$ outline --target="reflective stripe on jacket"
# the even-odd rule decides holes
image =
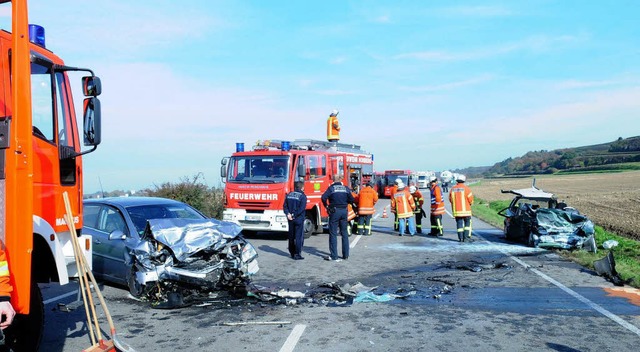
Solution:
[[[471,204],[472,206],[474,199],[471,189],[462,183],[459,183],[450,189],[449,197],[451,204],[454,217],[463,217],[472,216]]]
[[[356,218],[356,213],[353,208],[351,204],[348,204],[347,207],[348,212],[347,215],[347,221],[350,221]]]
[[[369,186],[365,186],[356,197],[356,201],[358,205],[358,213],[361,215],[371,215],[375,213],[374,205],[378,200],[378,194],[373,188]]]
[[[424,203],[424,199],[422,193],[418,190],[416,188],[416,190],[412,195],[415,205],[414,213],[421,213],[422,207]]]
[[[337,140],[339,139],[339,135],[340,127],[339,125],[337,116],[330,116],[327,121],[327,140]]]
[[[435,183],[433,183],[430,189],[431,197],[431,215],[438,216],[436,215],[441,215],[445,213],[445,206],[444,201],[442,197],[442,192],[440,187]]]
[[[6,257],[4,250],[4,244],[0,242],[0,301],[7,301],[10,299],[13,289],[10,283],[10,275],[8,263]]]
[[[398,218],[408,218],[414,216],[413,212],[415,208],[415,203],[413,197],[406,188],[402,189],[398,189],[391,200],[391,208],[395,210]]]

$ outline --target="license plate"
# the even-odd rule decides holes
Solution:
[[[250,221],[259,221],[260,219],[260,215],[246,215],[245,218],[245,220]]]

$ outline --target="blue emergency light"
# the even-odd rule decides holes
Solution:
[[[45,31],[43,27],[38,25],[30,24],[29,25],[29,38],[30,42],[31,42],[45,48]]]
[[[244,143],[236,143],[236,152],[244,152]]]
[[[288,141],[282,141],[281,144],[281,149],[284,151],[289,151],[291,148],[290,142]]]

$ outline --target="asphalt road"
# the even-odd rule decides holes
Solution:
[[[258,250],[260,270],[252,282],[260,286],[304,292],[307,296],[328,291],[320,285],[332,282],[339,286],[361,284],[373,288],[377,299],[393,294],[399,297],[387,302],[346,303],[329,299],[300,300],[290,304],[264,303],[253,298],[239,299],[214,298],[209,304],[171,310],[152,309],[147,303],[132,300],[125,289],[106,285],[102,288],[119,337],[138,351],[497,351],[636,351],[640,341],[640,296],[637,290],[621,291],[593,272],[560,257],[552,252],[505,242],[501,231],[473,218],[473,243],[458,243],[453,219],[447,214],[444,220],[445,236],[438,238],[423,235],[399,237],[392,229],[392,219],[381,217],[383,206],[388,208],[389,200],[381,200],[377,206],[373,236],[352,236],[349,261],[329,262],[322,259],[328,252],[328,234],[320,234],[306,240],[302,261],[294,261],[289,258],[285,236],[260,233],[249,239]],[[42,286],[46,302],[46,329],[41,351],[77,351],[90,347],[83,307],[67,312],[64,305],[75,301],[75,286]],[[429,223],[427,218],[424,225],[428,233]]]

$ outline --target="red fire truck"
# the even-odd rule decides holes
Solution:
[[[271,231],[284,232],[288,231],[288,224],[283,209],[284,196],[294,189],[294,182],[301,179],[305,184],[304,191],[308,199],[304,228],[306,237],[323,230],[323,226],[328,224],[328,214],[321,201],[321,195],[332,183],[332,175],[343,174],[345,185],[355,189],[365,182],[371,181],[373,174],[373,155],[364,151],[357,145],[330,142],[307,139],[300,139],[292,142],[276,140],[259,141],[250,151],[245,151],[242,143],[236,144],[236,151],[231,157],[222,159],[221,175],[225,184],[225,208],[222,219],[240,224],[245,231]]]
[[[56,281],[64,284],[77,275],[71,239],[78,235],[87,259],[91,260],[91,238],[77,233],[70,233],[64,219],[66,213],[62,193],[68,192],[76,228],[82,228],[82,155],[94,150],[100,142],[100,103],[97,97],[101,91],[100,80],[88,69],[66,66],[60,58],[45,48],[44,28],[28,24],[27,5],[25,0],[13,0],[10,5],[7,0],[0,0],[0,11],[11,14],[12,27],[0,31],[0,139],[0,238],[4,244],[13,289],[11,303],[18,314],[10,327],[4,330],[7,344],[16,351],[36,351],[41,339],[44,315],[42,298],[37,283]],[[94,147],[82,152],[68,74],[71,71],[84,71],[90,75],[82,78],[84,93],[84,145]]]
[[[382,193],[379,194],[380,197],[385,197],[390,198],[396,179],[401,179],[405,185],[410,185],[416,182],[416,175],[414,171],[408,170],[385,170],[383,175],[379,182],[380,182],[379,189]]]

